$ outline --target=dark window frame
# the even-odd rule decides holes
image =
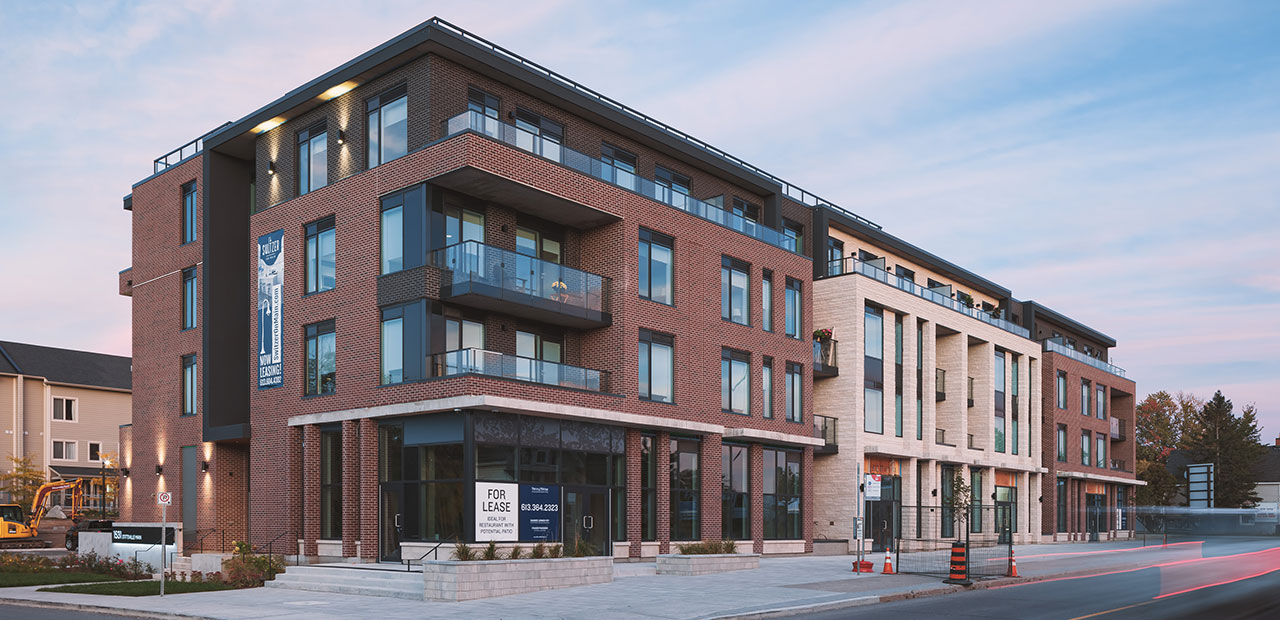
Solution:
[[[343,514],[342,507],[342,473],[343,467],[342,442],[342,432],[339,426],[335,428],[321,428],[320,433],[320,518],[320,539],[329,540],[341,540]]]
[[[329,184],[327,160],[328,154],[328,142],[327,119],[322,119],[297,133],[297,144],[295,168],[297,179],[296,189],[298,197],[322,188]],[[310,164],[312,152],[312,141],[323,136],[326,148],[325,156],[326,162],[325,183],[313,188],[311,183],[313,170]],[[302,153],[305,148],[306,154]]]
[[[181,293],[182,301],[181,330],[193,329],[198,326],[199,293],[197,268],[193,266],[181,270]]]
[[[785,281],[784,298],[784,335],[796,339],[802,339],[804,311],[803,290],[802,281],[788,276]],[[788,319],[794,318],[795,332],[791,332],[787,326]],[[790,291],[795,291],[795,308],[792,307]]]
[[[379,334],[379,386],[395,385],[427,379],[428,330],[427,301],[422,299],[380,307]],[[386,381],[385,370],[383,332],[383,326],[386,322],[401,318],[401,358],[400,362],[401,377],[399,381]]]
[[[804,399],[803,395],[804,379],[804,365],[799,363],[787,361],[785,367],[784,379],[786,383],[786,389],[791,391],[785,407],[786,421],[794,423],[803,423],[803,411]]]
[[[198,213],[196,189],[197,184],[195,179],[181,185],[181,217],[180,244],[184,245],[195,241],[198,235]]]
[[[721,268],[722,300],[722,319],[729,322],[750,327],[752,325],[751,318],[751,264],[727,255],[722,255]],[[743,291],[743,302],[741,310],[743,321],[738,321],[733,319],[734,306],[733,301],[733,278],[735,274],[742,274],[745,280],[745,287]]]
[[[647,256],[647,260],[640,258],[639,298],[670,306],[675,306],[675,238],[671,236],[642,227],[639,230],[639,247],[642,251],[646,245],[650,249],[646,252],[638,252],[642,255]],[[655,244],[662,247],[670,252],[668,296],[671,298],[667,301],[656,298],[652,295],[652,277],[654,270],[653,266],[654,262],[652,248]]]
[[[784,218],[783,217],[782,232],[784,238],[789,238],[795,240],[795,252],[803,254],[804,250],[804,228],[803,224]]]
[[[722,507],[722,540],[751,540],[751,522],[752,516],[750,496],[751,470],[749,462],[750,448],[746,444],[722,443]],[[740,527],[735,530],[733,520],[730,516],[739,507],[743,512]],[[734,466],[738,457],[746,461],[746,469]],[[739,474],[745,474],[745,480],[738,481]]]
[[[336,390],[336,323],[333,319],[305,325],[304,330],[304,396],[316,396],[333,394]],[[319,354],[320,339],[324,336],[333,336],[334,346],[333,375],[330,379],[326,389],[324,376],[321,372]]]
[[[751,353],[726,347],[722,347],[721,366],[721,376],[722,412],[746,416],[751,416],[751,394],[752,390]],[[734,364],[745,364],[745,374],[746,408],[740,412],[732,408],[734,389],[732,383]]]
[[[304,296],[327,291],[336,287],[336,215],[331,215],[304,225]],[[334,249],[333,262],[332,284],[326,287],[322,285],[321,259],[323,255],[319,252],[322,236],[327,232],[332,232]],[[315,250],[312,246],[313,238],[315,242]]]
[[[762,518],[764,540],[793,540],[803,538],[803,527],[805,516],[803,507],[804,473],[803,453],[797,450],[767,447],[762,450],[764,477],[762,484],[762,503],[764,507]],[[784,483],[778,480],[779,469],[783,472],[788,472],[793,461],[797,467],[793,479],[789,480],[790,484]],[[778,512],[782,507],[790,507],[793,503],[798,509],[794,515],[788,512]],[[770,475],[768,471],[772,465],[773,471],[773,489],[769,488]],[[784,464],[781,469],[776,465],[780,459]]]
[[[675,171],[660,164],[655,164],[655,183],[659,186],[666,188],[669,192],[682,194],[686,196],[692,196],[692,179],[688,176]]]
[[[198,415],[198,372],[196,354],[181,355],[180,404],[180,413],[182,417]],[[188,373],[190,373],[190,381],[188,381]],[[189,410],[187,404],[191,405]]]
[[[407,83],[402,82],[385,90],[365,101],[366,141],[365,156],[366,169],[371,169],[404,156],[411,152],[408,143],[409,131],[408,124],[409,116],[407,106]],[[405,98],[406,111],[405,126],[405,154],[383,160],[382,147],[384,140],[381,121],[383,108],[397,102]],[[376,140],[367,139],[376,127],[378,133]],[[377,162],[373,161],[373,149],[378,149],[378,155]],[[376,113],[377,120],[372,120]]]
[[[764,356],[762,360],[761,375],[763,406],[762,419],[774,419],[774,408],[773,404],[774,396],[774,389],[773,358],[769,356]]]
[[[644,386],[642,378],[638,375],[638,390],[639,398],[646,401],[670,404],[675,404],[675,383],[676,349],[674,345],[674,335],[641,328],[638,335],[639,346],[650,346],[648,375],[649,381],[648,390],[641,390]],[[653,397],[653,358],[651,346],[655,343],[659,345],[669,347],[671,352],[671,383],[670,387],[671,399],[667,400],[658,399]]]
[[[669,443],[670,484],[669,489],[669,500],[671,513],[669,517],[670,541],[701,541],[701,480],[702,474],[701,439],[672,436]],[[680,455],[692,454],[693,474],[689,479],[689,485],[684,485]],[[691,509],[692,519],[679,518],[682,505],[687,504]]]

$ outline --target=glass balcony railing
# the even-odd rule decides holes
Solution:
[[[451,297],[469,294],[479,295],[589,322],[609,322],[602,316],[609,311],[610,278],[594,274],[475,241],[467,241],[433,251],[428,264],[447,271],[443,284],[447,286]]]
[[[935,368],[935,398],[936,402],[941,402],[946,400],[946,370],[939,368]]]
[[[813,353],[814,369],[815,375],[832,376],[838,374],[837,352],[838,341],[833,339],[825,340],[813,340]]]
[[[1071,348],[1060,342],[1059,338],[1050,338],[1043,341],[1043,346],[1044,350],[1054,352],[1068,357],[1120,377],[1126,377],[1126,370],[1099,359],[1093,357]]]
[[[818,415],[814,415],[814,436],[823,439],[825,443],[825,447],[829,449],[838,446],[837,425],[838,419],[833,417]]]
[[[479,349],[469,348],[431,355],[432,376],[443,377],[471,374],[522,380],[547,385],[599,392],[610,392],[609,372]]]
[[[1029,338],[1030,334],[1028,329],[979,309],[970,306],[947,295],[919,285],[908,279],[894,275],[883,269],[852,257],[847,257],[829,262],[825,278],[852,273],[857,273],[902,290],[1022,337]]]
[[[444,121],[443,133],[446,137],[467,131],[478,133],[563,165],[600,180],[628,190],[777,247],[798,253],[795,239],[786,236],[780,231],[767,227],[756,222],[642,177],[630,171],[566,147],[557,141],[525,130],[475,111],[467,111]]]
[[[1113,441],[1122,441],[1126,440],[1126,424],[1125,420],[1112,417],[1110,420],[1110,439]]]

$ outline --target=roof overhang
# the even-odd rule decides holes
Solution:
[[[1079,322],[1069,318],[1041,304],[1029,300],[1023,302],[1024,312],[1028,319],[1035,320],[1043,318],[1088,339],[1096,341],[1108,348],[1115,347],[1116,343],[1115,339],[1105,334],[1091,328]]]

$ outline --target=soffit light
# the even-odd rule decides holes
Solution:
[[[255,133],[263,133],[271,130],[279,126],[287,120],[282,117],[274,117],[255,126],[252,130]]]
[[[353,81],[347,81],[329,88],[319,95],[319,98],[324,101],[330,100],[340,96],[350,91],[356,87],[357,83]]]

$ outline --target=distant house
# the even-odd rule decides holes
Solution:
[[[1269,446],[1252,468],[1257,481],[1254,489],[1259,498],[1257,506],[1217,517],[1213,520],[1215,532],[1227,528],[1234,533],[1270,533],[1280,531],[1280,523],[1277,519],[1277,513],[1280,509],[1280,437],[1276,438],[1274,445]],[[1166,468],[1177,480],[1178,490],[1171,503],[1175,506],[1185,506],[1189,504],[1187,497],[1187,466],[1197,462],[1189,452],[1184,450],[1175,450],[1168,457]]]
[[[42,469],[47,480],[84,478],[88,484],[84,508],[96,508],[102,496],[100,486],[103,470],[111,466],[106,457],[119,453],[119,427],[131,421],[132,385],[131,358],[0,340],[0,455],[0,472],[8,472],[14,467],[9,457],[29,457],[34,465]],[[8,494],[0,491],[0,502],[12,501]],[[54,504],[63,503],[64,497],[55,496]]]

